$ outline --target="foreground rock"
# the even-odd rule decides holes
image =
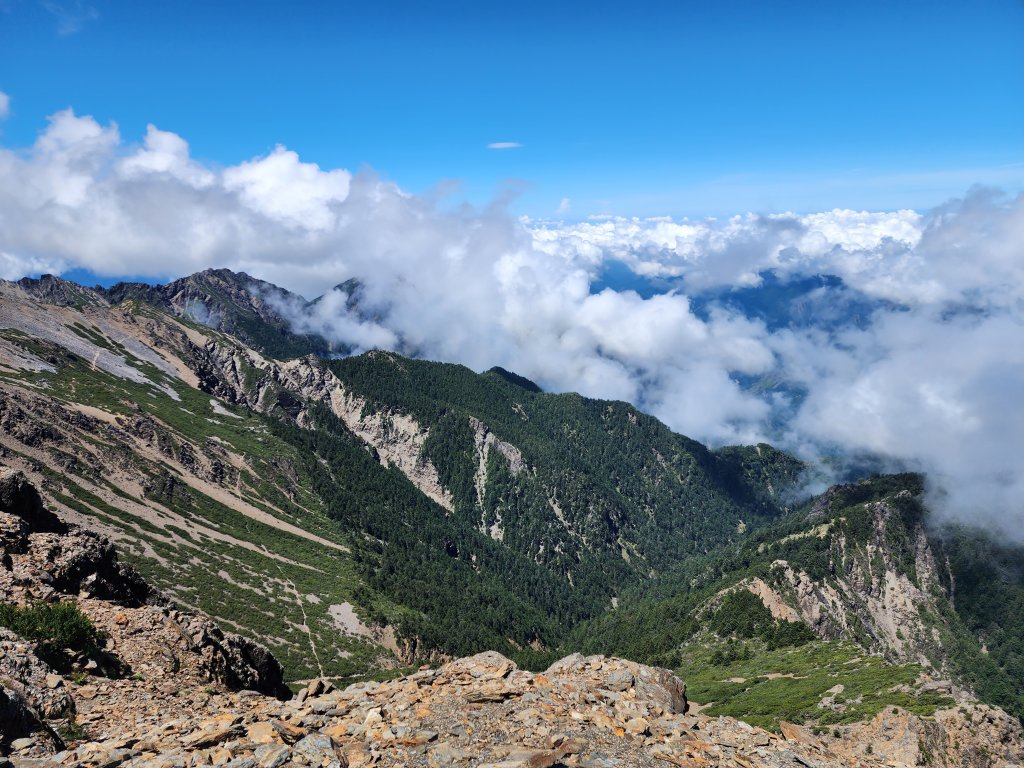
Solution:
[[[936,765],[1019,766],[1019,727],[988,723],[986,752],[942,752],[933,738],[917,744],[918,728],[951,739],[947,714],[927,723],[904,713],[882,713],[854,739],[817,738],[806,728],[784,724],[779,735],[734,720],[685,713],[684,685],[668,672],[612,658],[570,656],[540,674],[523,671],[498,653],[485,653],[382,683],[359,683],[340,691],[324,680],[314,680],[291,701],[283,702],[249,692],[188,688],[172,691],[165,684],[121,680],[76,688],[84,733],[81,741],[54,755],[42,739],[23,746],[12,758],[15,766],[151,766],[161,768],[216,764],[238,768],[401,766],[503,768],[686,766],[795,767]],[[965,747],[970,735],[956,732]]]
[[[89,672],[141,676],[158,672],[187,684],[221,683],[228,689],[248,689],[286,698],[291,694],[283,682],[281,667],[265,647],[246,638],[224,632],[204,618],[176,610],[164,596],[149,586],[133,568],[119,561],[112,544],[103,537],[64,522],[45,509],[34,487],[19,473],[0,467],[0,601],[21,605],[72,600],[107,637],[107,648],[94,659],[67,658],[67,667],[82,675]],[[39,658],[32,643],[0,628],[0,748],[51,720],[71,722],[77,708],[69,690],[72,684]],[[60,743],[52,733],[50,743]]]
[[[286,765],[345,766],[487,766],[491,768],[546,768],[550,766],[696,766],[720,763],[764,766],[843,765],[818,745],[794,743],[736,721],[684,714],[683,683],[666,671],[606,657],[569,657],[542,674],[525,673],[500,654],[485,653],[384,683],[361,683],[339,691],[323,680],[315,680],[292,701],[282,702],[249,693],[180,691],[181,707],[160,706],[156,694],[125,680],[99,686],[81,706],[82,721],[90,723],[88,740],[56,755],[43,756],[42,742],[24,752],[37,754],[35,762],[18,755],[15,765],[86,765],[162,766],[213,765],[276,767]]]

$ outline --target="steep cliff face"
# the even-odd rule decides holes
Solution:
[[[480,528],[494,539],[501,541],[505,538],[500,510],[495,511],[493,520],[488,521],[485,509],[485,503],[488,487],[489,461],[492,451],[496,451],[507,463],[508,471],[514,479],[528,468],[520,450],[510,443],[501,440],[481,421],[473,417],[469,417],[469,423],[473,433],[473,446],[477,464],[474,476],[474,486],[477,504],[481,511]]]
[[[370,408],[366,400],[351,393],[335,377],[329,392],[329,401],[333,411],[351,431],[372,446],[382,464],[398,468],[421,492],[450,512],[454,510],[451,492],[443,486],[433,462],[424,455],[424,447],[430,433],[411,416],[396,410]]]
[[[811,575],[803,564],[780,558],[772,561],[766,576],[745,579],[742,585],[758,596],[775,617],[790,621],[803,620],[820,638],[851,640],[894,661],[913,661],[948,673],[940,647],[941,638],[936,622],[950,599],[940,580],[935,556],[922,519],[906,512],[916,503],[909,491],[903,490],[887,500],[864,503],[857,511],[863,519],[858,522],[857,536],[839,522],[826,522],[761,546],[762,554],[803,539],[827,558],[827,565]]]
[[[953,708],[939,710],[930,718],[922,718],[899,709],[886,709],[869,721],[844,728],[839,739],[833,739],[838,751],[854,759],[864,759],[869,754],[888,765],[913,766],[928,765],[937,768],[991,768],[1020,765],[1024,757],[1024,738],[1019,721],[1001,710],[977,703],[965,703]]]

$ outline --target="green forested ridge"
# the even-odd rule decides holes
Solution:
[[[395,409],[410,414],[431,431],[424,451],[453,495],[457,515],[484,529],[501,518],[505,545],[571,578],[580,587],[595,579],[609,596],[633,581],[672,568],[676,563],[736,538],[781,513],[778,497],[768,487],[771,480],[779,491],[791,486],[801,468],[799,462],[766,446],[712,452],[625,403],[587,399],[574,394],[549,395],[505,372],[491,371],[479,376],[465,367],[408,359],[387,353],[373,353],[328,363],[336,375],[375,410]],[[513,475],[507,462],[494,451],[489,458],[486,492],[481,500],[474,481],[478,468],[471,417],[520,452],[529,470]]]
[[[953,596],[952,608],[964,629],[947,638],[949,654],[960,676],[972,684],[979,694],[1011,712],[1024,718],[1024,546],[997,542],[993,537],[958,525],[947,525],[932,540],[938,559],[947,567],[939,572],[947,591]]]
[[[595,599],[572,593],[567,584],[528,559],[519,557],[458,517],[448,517],[444,509],[418,491],[398,469],[384,469],[362,443],[350,433],[324,408],[316,412],[317,429],[303,430],[281,421],[274,425],[275,433],[300,449],[305,471],[309,471],[313,489],[324,501],[329,515],[346,530],[360,533],[353,541],[355,563],[369,586],[401,608],[390,611],[376,603],[371,592],[362,591],[355,595],[368,618],[395,624],[403,637],[415,638],[424,650],[442,649],[452,653],[470,653],[485,647],[512,653],[529,643],[557,644],[564,629],[594,610]]]

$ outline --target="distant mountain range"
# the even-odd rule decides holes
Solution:
[[[710,450],[624,403],[545,393],[530,381],[498,367],[482,373],[378,350],[353,357],[317,335],[294,332],[288,317],[313,303],[248,275],[212,269],[160,286],[128,283],[92,290],[52,276],[0,284],[0,460],[26,473],[61,515],[112,538],[126,558],[178,603],[265,643],[282,662],[289,679],[359,676],[383,667],[495,649],[532,668],[579,649],[683,669],[712,665],[719,670],[701,691],[729,715],[753,697],[770,703],[777,682],[718,684],[753,655],[816,647],[818,668],[839,669],[859,653],[879,653],[898,673],[880,697],[834,694],[830,705],[803,714],[823,723],[868,717],[890,703],[936,708],[958,689],[1024,716],[1024,549],[992,541],[981,532],[932,524],[916,475],[881,476],[834,488],[814,499],[798,499],[802,463],[766,444]],[[947,676],[947,687],[921,687]]]

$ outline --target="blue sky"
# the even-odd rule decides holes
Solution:
[[[213,166],[235,164],[284,145],[324,168],[372,169],[418,193],[449,179],[462,183],[452,200],[487,201],[513,179],[516,212],[549,217],[567,197],[569,218],[604,212],[626,215],[724,215],[744,211],[927,208],[982,182],[1018,191],[1024,183],[1024,2],[989,0],[972,3],[916,2],[763,2],[415,3],[137,2],[0,0],[0,90],[10,97],[10,115],[0,126],[0,144],[26,147],[45,126],[45,117],[68,106],[105,124],[114,120],[128,143],[142,140],[148,122],[186,138],[194,156]],[[521,149],[488,150],[493,142],[518,142]]]

